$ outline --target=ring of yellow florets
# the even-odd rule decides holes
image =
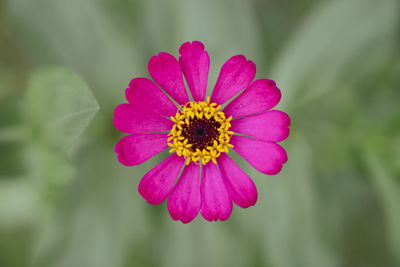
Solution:
[[[168,144],[171,148],[170,153],[176,152],[178,156],[182,156],[187,159],[186,166],[192,161],[196,163],[200,161],[204,165],[211,161],[216,164],[216,159],[224,152],[228,153],[228,147],[233,147],[229,142],[233,132],[228,130],[231,126],[230,122],[233,116],[226,118],[224,112],[220,111],[221,106],[214,103],[210,103],[210,99],[208,96],[206,102],[190,102],[185,105],[176,113],[175,118],[171,116],[171,120],[175,123],[168,135]]]

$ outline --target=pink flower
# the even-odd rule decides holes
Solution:
[[[271,109],[280,101],[281,93],[274,81],[266,79],[253,80],[256,73],[256,65],[242,55],[232,56],[222,67],[211,97],[206,97],[206,92],[210,62],[209,56],[202,42],[184,43],[179,50],[180,56],[178,61],[170,54],[163,52],[151,58],[148,64],[149,72],[154,81],[146,78],[136,78],[131,81],[125,93],[129,103],[119,105],[115,108],[113,123],[119,131],[130,134],[118,141],[115,149],[119,162],[126,166],[134,166],[140,164],[168,148],[171,154],[148,172],[140,181],[139,192],[147,202],[154,205],[162,202],[168,197],[167,207],[172,218],[187,223],[191,222],[197,215],[199,211],[206,220],[212,221],[228,219],[232,211],[232,202],[245,209],[255,204],[258,196],[256,187],[251,179],[228,155],[229,149],[233,149],[257,170],[265,174],[273,175],[279,173],[287,158],[285,150],[276,143],[288,138],[290,121],[288,115],[281,111]],[[183,79],[184,75],[194,101],[190,102]],[[221,105],[243,90],[242,93],[221,110]],[[179,108],[160,88],[160,87],[179,104]]]

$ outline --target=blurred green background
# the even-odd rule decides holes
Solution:
[[[67,0],[0,0],[0,267],[30,266],[39,267],[217,266],[316,267],[400,267],[400,9],[398,0],[269,0],[200,1]],[[259,192],[257,205],[245,210],[235,207],[230,219],[222,223],[208,223],[199,216],[188,226],[170,219],[165,203],[155,207],[147,204],[137,192],[139,180],[165,153],[138,167],[124,167],[115,160],[114,145],[122,135],[112,125],[113,108],[124,101],[124,90],[133,77],[148,76],[147,63],[151,56],[165,50],[177,56],[180,43],[194,40],[204,41],[211,58],[209,89],[214,86],[221,65],[232,55],[244,54],[258,65],[257,77],[274,79],[283,92],[279,107],[292,117],[291,136],[282,143],[288,153],[289,160],[279,175],[271,176],[260,174],[233,153],[234,158],[253,177]]]

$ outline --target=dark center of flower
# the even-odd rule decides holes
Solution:
[[[187,142],[193,146],[189,149],[194,152],[198,149],[201,151],[209,146],[213,146],[214,140],[218,140],[219,134],[218,128],[221,126],[220,122],[216,122],[213,118],[208,119],[204,118],[200,119],[196,117],[189,119],[189,125],[182,125],[182,136],[189,140]]]
[[[198,128],[196,131],[197,138],[198,137],[203,137],[207,134],[206,133],[205,129],[202,128]]]

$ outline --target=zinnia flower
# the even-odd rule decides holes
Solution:
[[[271,110],[280,100],[281,94],[274,81],[267,79],[255,80],[256,68],[255,64],[241,55],[232,56],[222,67],[211,97],[206,97],[206,93],[210,61],[209,56],[202,42],[184,43],[179,50],[179,61],[170,54],[163,52],[151,58],[148,64],[149,72],[154,81],[146,78],[134,78],[125,92],[128,103],[116,107],[113,121],[116,128],[128,135],[119,140],[115,149],[119,162],[126,166],[136,166],[168,148],[171,154],[148,172],[140,181],[139,192],[149,204],[159,204],[168,197],[167,206],[172,219],[188,223],[196,217],[199,211],[206,220],[212,221],[228,219],[232,211],[232,202],[245,209],[255,204],[258,196],[256,187],[251,178],[227,155],[231,148],[257,170],[265,174],[272,175],[279,173],[287,158],[285,150],[276,143],[288,138],[290,119],[283,111]],[[184,76],[194,101],[189,99],[184,82]],[[225,103],[243,90],[241,94],[222,108]],[[173,102],[165,93],[169,95],[178,105]]]

